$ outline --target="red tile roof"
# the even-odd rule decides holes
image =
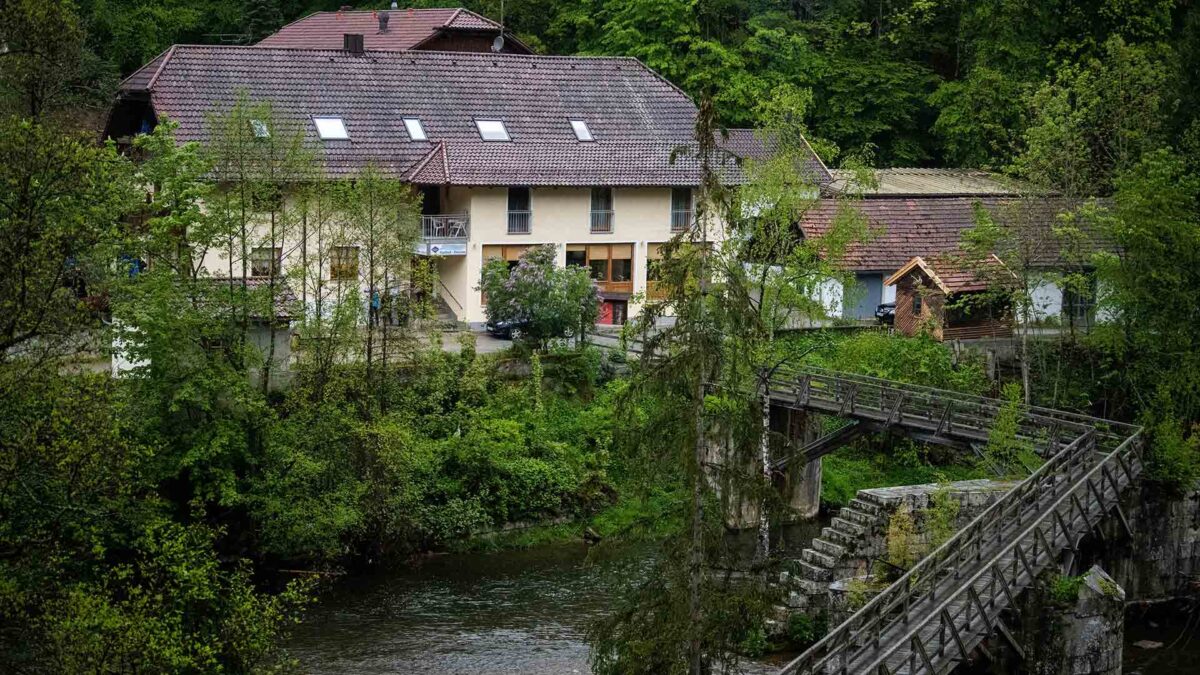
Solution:
[[[434,8],[398,10],[317,12],[292,22],[259,42],[256,46],[316,49],[342,49],[343,35],[349,33],[363,34],[366,50],[406,50],[416,48],[437,35],[447,32],[501,32],[500,24],[468,10],[459,8]],[[508,34],[505,43],[526,54],[530,49]],[[379,15],[387,11],[389,19],[387,30],[382,32],[379,27]]]
[[[371,161],[388,174],[421,182],[473,185],[697,185],[700,179],[696,158],[672,153],[691,142],[697,108],[686,94],[635,59],[615,57],[567,57],[414,51],[369,51],[358,56],[341,50],[288,49],[236,46],[179,46],[129,77],[121,86],[122,96],[149,96],[156,113],[179,123],[178,140],[205,142],[210,139],[209,116],[229,109],[241,94],[272,106],[277,134],[300,130],[311,147],[322,149],[326,170],[333,175],[350,175]],[[341,116],[350,140],[323,142],[316,137],[312,116]],[[473,121],[478,118],[504,120],[512,140],[508,142],[482,142]],[[429,141],[411,141],[402,123],[406,115],[421,118]],[[569,119],[586,119],[596,141],[579,142],[571,129]],[[731,181],[739,178],[737,166],[725,165]]]
[[[868,199],[857,201],[822,198],[802,219],[800,226],[806,237],[818,237],[829,231],[840,205],[856,209],[866,218],[873,235],[868,241],[851,245],[843,262],[849,270],[891,272],[900,268],[917,255],[929,259],[943,253],[958,250],[962,233],[976,225],[975,204],[981,205],[1000,226],[1018,217],[1028,218],[1030,222],[1021,224],[1022,230],[1044,232],[1044,262],[1052,266],[1059,258],[1059,251],[1051,231],[1059,215],[1077,204],[1059,197],[1033,199],[1014,197],[928,197],[922,198]]]
[[[976,262],[970,261],[963,255],[952,253],[940,253],[927,260],[919,256],[913,258],[885,281],[885,285],[893,285],[899,282],[905,275],[916,272],[922,274],[947,295],[958,293],[983,291],[993,287],[998,283],[1003,284],[1016,278],[997,256],[993,254]]]

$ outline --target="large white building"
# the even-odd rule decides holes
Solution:
[[[423,193],[422,239],[416,254],[436,257],[440,278],[438,295],[458,320],[477,325],[485,320],[484,299],[478,289],[482,265],[490,258],[513,260],[534,244],[554,244],[560,263],[588,266],[599,285],[603,300],[601,322],[619,323],[638,309],[630,301],[643,291],[654,292],[651,264],[661,245],[692,221],[693,188],[699,184],[699,161],[683,148],[692,146],[697,107],[685,93],[634,58],[533,56],[528,54],[362,49],[363,40],[345,35],[343,49],[299,48],[306,36],[292,25],[287,48],[269,38],[257,46],[175,46],[124,81],[108,130],[115,138],[151,128],[162,115],[179,124],[178,140],[206,142],[212,138],[211,117],[229,109],[240,96],[272,106],[274,133],[301,130],[307,145],[319,150],[329,176],[347,179],[369,163]],[[742,156],[761,154],[763,146],[750,130],[734,130],[719,140],[729,152]],[[814,153],[804,170],[815,184],[826,185],[833,179]],[[278,251],[259,252],[264,268],[280,257],[286,266],[297,244],[284,242]],[[331,18],[318,16],[313,46],[326,46]],[[741,180],[737,163],[722,163],[729,181]],[[214,274],[228,265],[214,258]],[[347,267],[326,271],[334,279]],[[385,44],[374,34],[365,43]]]

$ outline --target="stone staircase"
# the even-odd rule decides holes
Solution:
[[[835,581],[869,573],[873,559],[886,557],[886,532],[890,518],[902,502],[907,502],[921,530],[924,510],[930,508],[932,496],[940,487],[933,484],[862,489],[847,506],[842,508],[831,521],[790,566],[794,592],[789,595],[787,606],[794,610],[819,610],[829,608],[829,585]],[[959,524],[964,524],[1016,485],[1016,481],[998,481],[979,479],[949,483],[946,488],[959,505]],[[917,532],[918,537],[928,536],[923,532]]]
[[[871,558],[878,554],[875,536],[886,529],[890,514],[899,503],[887,504],[884,499],[864,489],[830,521],[830,525],[823,528],[820,535],[812,540],[810,547],[803,549],[799,559],[792,561],[791,570],[795,576],[798,593],[791,594],[788,605],[795,609],[821,609],[827,605],[827,589],[832,580],[864,573]]]

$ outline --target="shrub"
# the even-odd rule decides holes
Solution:
[[[828,616],[823,612],[816,615],[805,613],[795,613],[789,616],[787,628],[787,635],[791,648],[798,651],[806,649],[824,637],[828,630]]]
[[[507,321],[523,325],[520,337],[541,350],[551,339],[577,335],[595,323],[599,310],[599,291],[586,268],[575,266],[560,267],[555,264],[556,252],[553,244],[529,247],[521,256],[516,266],[510,270],[508,263],[502,260],[491,260],[484,265],[480,288],[487,297],[486,311],[489,321],[498,322]]]

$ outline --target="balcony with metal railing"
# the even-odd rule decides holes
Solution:
[[[590,213],[590,231],[594,234],[608,234],[613,232],[614,211],[610,210],[592,210]]]
[[[470,237],[470,219],[468,214],[443,214],[441,215],[423,215],[421,225],[421,238],[417,245],[417,253],[423,255],[466,255],[466,245]]]
[[[507,234],[531,234],[532,213],[528,210],[508,210],[508,221]]]

